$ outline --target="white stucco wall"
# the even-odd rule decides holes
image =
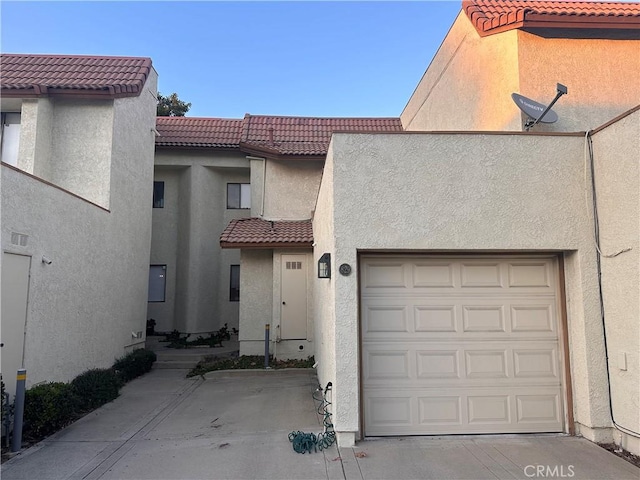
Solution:
[[[332,275],[330,279],[313,279],[314,307],[314,328],[317,371],[319,382],[324,387],[330,382],[334,382],[336,377],[336,353],[335,346],[336,342],[335,331],[335,284],[338,273],[335,258],[334,213],[333,161],[327,161],[324,168],[315,211],[313,216],[314,248],[314,267],[323,253],[330,253]],[[330,144],[328,150],[328,158],[333,158],[333,144]]]
[[[555,97],[557,82],[568,86],[568,94],[562,97],[553,108],[560,118],[555,124],[544,124],[534,127],[535,131],[558,131],[571,132],[592,129],[640,103],[640,92],[637,87],[640,71],[639,40],[573,39],[545,38],[516,29],[481,38],[464,12],[461,12],[446,37],[401,114],[401,121],[406,131],[488,130],[505,131],[522,131],[526,118],[511,99],[511,93],[519,93],[546,105]]]
[[[555,96],[556,83],[561,83],[568,87],[568,94],[563,96],[553,108],[559,116],[558,122],[548,126],[535,127],[537,131],[542,128],[551,131],[584,131],[596,128],[615,117],[640,104],[640,90],[637,85],[640,74],[640,40],[572,39],[547,39],[518,30],[519,93],[545,104],[549,103]]]
[[[156,171],[155,180],[165,182],[165,206],[161,209],[153,209],[153,234],[150,264],[167,264],[167,295],[165,303],[148,303],[147,317],[157,320],[156,331],[170,331],[177,328],[180,332],[201,333],[216,331],[227,322],[229,328],[238,328],[239,316],[239,304],[229,300],[230,265],[240,264],[240,254],[238,250],[220,248],[219,243],[220,234],[232,219],[250,217],[250,209],[227,209],[227,183],[250,183],[250,162],[240,152],[231,152],[166,149],[158,149],[155,158]]]
[[[602,282],[613,414],[615,422],[628,430],[640,432],[640,343],[640,328],[638,320],[640,316],[640,210],[640,109],[594,134],[593,139],[598,215],[602,256]],[[620,431],[615,439],[626,449],[640,455],[640,439]],[[627,249],[632,249],[611,258],[607,257]]]
[[[402,126],[408,131],[441,130],[521,130],[520,114],[510,96],[512,92],[518,92],[519,69],[516,31],[481,38],[465,14],[461,11],[401,114]]]
[[[32,257],[25,343],[25,366],[28,372],[28,386],[42,381],[67,380],[90,368],[110,366],[116,358],[144,342],[144,338],[132,339],[132,332],[144,332],[151,223],[151,182],[153,169],[156,75],[152,72],[140,96],[113,101],[109,112],[104,112],[104,105],[97,107],[99,122],[110,117],[109,132],[101,132],[98,144],[105,138],[111,139],[105,150],[109,153],[107,178],[96,179],[96,184],[109,185],[110,210],[106,210],[10,167],[2,166],[2,250]],[[92,146],[85,150],[81,144],[73,142],[68,146],[55,147],[50,153],[51,163],[58,162],[58,155],[68,153],[73,157],[59,160],[72,170],[71,159],[82,164],[84,152],[92,153]],[[11,244],[11,232],[18,232],[30,236],[26,246]],[[67,111],[57,121],[70,118],[69,135],[79,124],[71,116],[72,106],[69,102]],[[79,107],[80,116],[90,122],[86,114],[92,109],[86,104]],[[40,261],[44,254],[53,261],[49,266]],[[63,133],[54,143],[61,143],[66,137]],[[57,131],[65,131],[65,125],[59,125]],[[101,168],[91,174],[105,174]]]
[[[298,220],[309,219],[316,201],[322,170],[322,161],[286,161],[268,160],[266,167],[264,218],[269,219]]]
[[[264,355],[265,324],[272,324],[273,294],[273,250],[259,250],[247,249],[241,251],[240,296],[239,329],[240,355]]]
[[[114,100],[108,99],[81,100],[64,98],[46,98],[22,100],[20,142],[18,162],[18,168],[42,178],[105,208],[110,208],[110,176],[112,156],[112,148],[118,143],[118,139],[113,137],[117,124],[114,118],[115,107]],[[131,105],[133,100],[126,104]]]
[[[333,327],[317,318],[319,339],[334,327],[335,346],[333,352],[319,347],[320,364],[331,362],[327,355],[335,355],[335,372],[320,370],[322,381],[334,383],[334,423],[338,432],[357,432],[359,428],[358,339],[358,250],[443,252],[545,252],[562,251],[567,252],[566,277],[569,339],[576,422],[596,428],[609,426],[602,334],[598,316],[597,288],[592,226],[585,200],[583,138],[579,136],[542,136],[522,134],[481,135],[475,134],[335,134],[325,168],[332,172],[333,196],[323,181],[314,225],[334,223],[334,227],[315,231],[316,243],[329,246],[333,237],[336,246],[332,253],[334,265],[349,263],[355,271],[349,276],[335,275],[331,294],[316,282],[319,303],[334,294],[335,319]],[[331,195],[334,203],[331,213],[322,205]]]

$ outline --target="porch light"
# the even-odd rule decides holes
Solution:
[[[331,257],[329,253],[324,253],[320,258],[318,262],[318,278],[331,278]]]

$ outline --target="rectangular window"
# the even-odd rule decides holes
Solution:
[[[150,265],[149,276],[148,302],[165,302],[166,282],[166,265]]]
[[[164,208],[164,181],[154,181],[153,196],[153,208]]]
[[[251,208],[251,193],[250,184],[230,183],[227,186],[227,209],[247,209]]]
[[[0,131],[1,137],[1,141],[0,160],[3,162],[13,166],[17,166],[18,160],[18,155],[21,120],[21,113],[2,113],[1,115],[1,127]]]
[[[240,297],[240,265],[230,265],[230,291],[229,300],[233,302],[239,301]]]

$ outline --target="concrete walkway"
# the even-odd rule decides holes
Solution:
[[[185,379],[186,370],[158,369],[124,386],[120,397],[43,442],[25,451],[2,465],[2,480],[89,479],[349,479],[500,479],[515,478],[640,479],[640,469],[583,439],[553,435],[441,437],[414,437],[375,439],[359,442],[354,449],[332,447],[322,452],[302,455],[294,452],[287,437],[292,430],[320,433],[321,427],[311,395],[317,384],[311,370],[211,372],[203,378]]]

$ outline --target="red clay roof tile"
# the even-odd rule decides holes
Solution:
[[[243,121],[238,119],[199,118],[185,117],[157,117],[156,127],[160,135],[156,137],[156,146],[201,147],[234,148],[239,147]]]
[[[518,28],[547,28],[636,29],[640,29],[640,3],[585,1],[572,1],[550,0],[545,1],[531,0],[463,0],[463,9],[470,20],[482,37],[488,35]]]
[[[258,218],[233,219],[220,236],[220,244],[222,248],[271,248],[278,247],[311,248],[313,241],[312,225],[311,220],[291,221],[269,221]]]
[[[93,95],[114,97],[136,96],[140,94],[152,67],[151,58],[135,57],[89,56],[69,55],[0,54],[0,84],[3,96],[20,97],[46,95]]]
[[[274,156],[321,156],[326,155],[332,132],[379,132],[402,131],[400,118],[323,118],[307,117],[255,116],[248,114],[241,120],[206,118],[193,119],[188,117],[157,117],[157,129],[160,134],[156,139],[156,145],[178,147],[238,147],[250,153],[263,153]]]

